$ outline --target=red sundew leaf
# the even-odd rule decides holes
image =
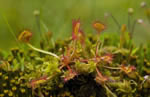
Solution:
[[[126,32],[127,28],[127,27],[124,23],[121,27],[121,32]]]
[[[104,78],[103,77],[101,73],[98,69],[97,67],[96,69],[97,73],[100,78]]]
[[[72,39],[74,40],[78,40],[83,44],[85,40],[85,37],[83,32],[80,27],[81,24],[79,19],[77,20],[73,20],[72,25],[73,25],[72,30],[73,28],[72,35]]]
[[[77,73],[75,72],[69,72],[64,78],[64,82],[66,82],[72,79],[76,76],[77,76]]]
[[[58,69],[61,69],[65,67],[67,67],[67,68],[71,73],[72,71],[72,70],[70,66],[69,65],[70,61],[71,61],[69,56],[64,56],[64,54],[62,58],[61,59],[62,64],[61,62],[62,66]]]
[[[80,24],[81,26],[80,20],[73,20],[72,24],[73,26],[72,38],[75,39],[76,39],[78,34],[79,34],[80,30]]]
[[[106,26],[102,23],[98,21],[97,21],[93,23],[93,27],[98,33],[99,34],[106,29]]]
[[[63,65],[59,68],[62,69],[63,67],[67,67],[67,68],[71,73],[72,71],[72,70],[70,66],[69,65],[70,61],[71,62],[73,55],[72,51],[73,53],[72,49],[73,50],[72,48],[67,48],[66,55],[62,55],[61,60],[61,64]]]
[[[134,66],[128,66],[122,65],[120,69],[126,73],[127,74],[128,74],[134,71],[135,69],[136,71],[136,67]]]
[[[84,63],[88,63],[89,59],[79,59],[79,61]]]
[[[102,75],[102,74],[98,69],[97,67],[96,70],[98,77],[97,75],[96,80],[100,83],[101,83],[105,82],[109,80],[108,78]]]
[[[68,56],[63,55],[63,57],[61,59],[64,64],[69,64],[70,60],[70,57]]]
[[[103,56],[102,55],[101,60],[102,60],[110,64],[111,64],[113,59],[113,55],[111,54],[107,54]]]
[[[67,65],[68,64],[70,63],[71,59],[71,51],[72,49],[68,47],[66,50],[66,54],[64,56],[64,53],[61,59],[62,62]]]
[[[31,87],[34,89],[36,86],[37,85],[41,84],[48,80],[48,77],[46,76],[42,76],[44,77],[40,77],[39,79],[32,80],[30,83]]]
[[[29,42],[32,36],[32,33],[30,31],[26,30],[23,31],[23,33],[22,31],[18,37],[18,40],[28,43],[26,42]]]

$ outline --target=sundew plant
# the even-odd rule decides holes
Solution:
[[[40,12],[38,10],[34,12],[37,19],[37,25],[39,29],[41,38],[40,37],[39,46],[34,45],[31,41],[34,34],[33,30],[26,29],[22,30],[19,35],[15,35],[15,34],[6,18],[4,17],[9,30],[19,46],[10,49],[10,52],[0,51],[0,97],[150,97],[150,43],[148,42],[144,44],[137,45],[135,40],[133,40],[136,33],[136,28],[140,26],[140,27],[144,29],[148,29],[146,21],[150,22],[150,8],[146,2],[141,2],[141,8],[145,13],[146,20],[140,19],[134,17],[134,9],[129,7],[127,15],[127,20],[125,23],[121,24],[119,20],[111,13],[105,13],[105,19],[112,19],[117,28],[116,31],[118,33],[108,33],[104,32],[109,28],[106,23],[99,20],[91,21],[89,28],[93,29],[94,32],[88,33],[85,32],[83,27],[84,23],[81,18],[76,18],[72,19],[72,26],[72,30],[69,37],[59,40],[54,40],[53,35],[54,33],[50,32],[44,22],[39,20],[39,16]],[[42,27],[45,29],[45,33],[41,32]]]

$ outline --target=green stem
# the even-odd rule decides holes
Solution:
[[[114,67],[102,66],[105,68],[115,70],[120,70],[120,67]]]
[[[56,55],[56,54],[46,51],[39,49],[33,46],[29,43],[27,43],[28,46],[34,50],[39,52],[53,56],[57,58],[58,59],[60,59],[59,56]]]
[[[36,16],[36,20],[38,29],[40,33],[41,38],[46,42],[48,42],[46,38],[43,34],[41,29],[41,25],[40,16],[38,16],[40,15]]]
[[[42,21],[40,21],[42,25],[46,32],[50,31],[49,30],[45,23],[41,20]],[[54,39],[51,37],[51,42],[54,49],[55,46]],[[46,38],[48,42],[49,46],[50,45],[48,40],[48,36],[46,36]]]
[[[137,24],[137,20],[134,20],[130,34],[130,39],[132,39],[136,25]]]
[[[128,15],[128,31],[130,32],[131,31],[130,26],[131,22],[130,24],[130,19],[131,17],[129,13]]]
[[[121,27],[121,26],[115,17],[111,14],[110,15],[115,23],[118,27],[119,31]]]

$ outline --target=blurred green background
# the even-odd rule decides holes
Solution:
[[[132,16],[132,20],[136,19],[137,18],[142,18],[145,22],[146,26],[143,28],[142,26],[138,25],[135,27],[137,28],[135,31],[134,38],[138,44],[139,43],[149,41],[149,35],[150,37],[149,28],[149,24],[147,21],[146,17],[142,8],[140,8],[140,4],[143,0],[0,0],[0,49],[4,50],[8,50],[10,47],[14,47],[17,45],[13,36],[10,32],[8,26],[6,22],[7,21],[12,29],[15,33],[16,37],[22,30],[26,29],[30,29],[33,33],[33,40],[35,44],[39,41],[40,33],[37,25],[37,21],[36,17],[33,13],[37,10],[41,11],[40,12],[40,21],[42,21],[47,27],[50,32],[53,32],[53,35],[55,39],[62,39],[67,37],[71,34],[72,30],[72,19],[76,19],[80,18],[84,32],[89,33],[94,31],[91,25],[93,21],[97,20],[101,21],[107,25],[107,29],[106,32],[118,33],[117,32],[117,27],[114,23],[112,19],[110,18],[106,20],[104,17],[104,13],[107,12],[111,12],[117,19],[120,23],[121,24],[125,24],[127,23],[128,13],[128,8],[132,7],[134,10],[134,15]],[[149,0],[145,0],[148,4],[149,4]]]

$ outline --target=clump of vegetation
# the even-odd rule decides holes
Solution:
[[[92,25],[95,30],[97,34],[90,34],[86,35],[82,29],[81,26],[80,20],[73,20],[73,27],[72,36],[67,39],[55,42],[55,44],[45,41],[45,39],[41,40],[40,49],[33,46],[30,42],[32,36],[32,32],[28,30],[21,32],[18,39],[24,46],[28,46],[30,49],[16,48],[11,49],[11,53],[7,55],[6,53],[0,52],[0,87],[0,97],[39,97],[150,97],[150,58],[149,54],[150,50],[150,45],[148,44],[146,45],[136,46],[132,40],[135,24],[139,22],[137,18],[131,26],[130,17],[133,13],[133,9],[129,9],[129,20],[127,26],[124,23],[122,26],[115,20],[119,28],[120,36],[112,34],[110,35],[106,34],[102,35],[102,32],[107,28],[104,24],[98,21],[94,22]],[[48,37],[46,36],[46,40],[51,40],[52,37]],[[110,16],[115,19],[111,14]]]

